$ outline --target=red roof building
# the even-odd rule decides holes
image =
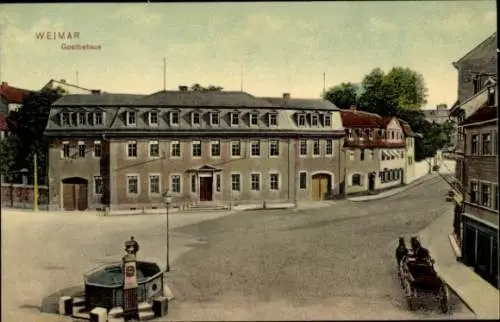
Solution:
[[[7,82],[2,82],[0,86],[0,95],[6,103],[11,104],[21,104],[24,97],[28,95],[34,91],[19,88],[10,86]]]

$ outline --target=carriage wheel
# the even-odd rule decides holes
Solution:
[[[447,285],[444,283],[443,283],[440,289],[439,299],[441,311],[446,314],[449,310],[449,293]]]
[[[415,296],[414,291],[412,287],[410,281],[409,283],[408,279],[404,279],[403,284],[405,286],[403,286],[407,303],[408,306],[410,310],[413,310],[414,304],[414,300]]]

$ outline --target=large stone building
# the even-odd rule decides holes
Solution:
[[[356,110],[352,107],[351,110],[341,110],[342,122],[346,131],[346,137],[344,141],[346,194],[360,194],[371,193],[403,184],[405,176],[406,144],[403,130],[398,120],[394,117],[384,117],[374,114]]]
[[[163,207],[162,194],[167,191],[174,196],[174,203],[222,202],[231,204],[326,199],[340,193],[339,189],[342,185],[343,158],[341,153],[344,131],[338,109],[328,101],[292,99],[288,93],[278,99],[258,98],[243,92],[191,92],[183,85],[178,91],[162,91],[149,95],[113,94],[99,93],[83,95],[65,95],[52,105],[46,132],[50,139],[49,158],[49,190],[50,208],[68,210],[107,207],[114,209],[134,209]]]
[[[424,113],[426,120],[432,123],[442,124],[451,119],[449,114],[450,112],[446,104],[438,104],[435,109],[423,109],[422,112]]]

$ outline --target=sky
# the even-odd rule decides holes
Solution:
[[[323,90],[323,72],[327,88],[345,82],[360,83],[364,75],[378,66],[387,72],[393,66],[408,67],[422,74],[428,87],[427,108],[432,108],[441,103],[452,105],[457,97],[457,72],[452,64],[496,30],[496,1],[476,1],[361,2],[351,1],[340,2],[156,3],[70,4],[0,4],[0,79],[15,87],[39,89],[52,79],[63,79],[86,88],[99,89],[108,92],[149,94],[163,89],[164,75],[163,58],[166,58],[166,89],[176,90],[179,85],[201,84],[222,86],[226,90],[243,90],[255,96],[280,96],[286,92],[297,98],[318,98]],[[79,33],[79,39],[49,40],[39,35],[48,32]],[[100,46],[99,50],[63,50],[64,43]]]

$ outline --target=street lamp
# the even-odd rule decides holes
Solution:
[[[165,272],[169,272],[170,270],[169,252],[170,248],[169,231],[169,208],[172,201],[172,198],[168,190],[163,193],[163,197],[166,205],[166,243],[167,241],[166,248],[166,267]]]

